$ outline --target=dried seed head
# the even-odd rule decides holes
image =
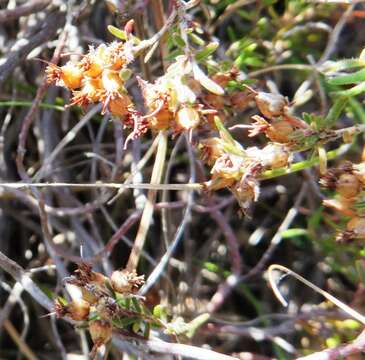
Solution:
[[[81,61],[80,62],[81,67],[85,76],[93,78],[99,77],[103,71],[103,62],[101,58],[99,57],[94,53],[90,53],[90,54],[85,55]]]
[[[74,320],[79,321],[86,320],[88,317],[90,309],[90,304],[86,301],[82,299],[73,299],[67,306],[67,314]]]
[[[268,93],[264,92],[258,92],[255,98],[256,103],[260,111],[263,115],[269,119],[283,115],[285,111],[285,107],[289,104],[285,97],[279,94]]]
[[[90,304],[86,301],[82,299],[75,299],[66,305],[65,305],[58,299],[57,299],[54,306],[55,308],[56,315],[61,318],[65,316],[69,316],[72,320],[79,321],[86,320],[88,317],[90,309]]]
[[[132,102],[128,95],[122,95],[120,96],[110,100],[109,103],[109,110],[111,114],[118,117],[122,117],[127,114],[129,110],[129,106],[131,106]]]
[[[200,143],[200,148],[202,156],[202,158],[208,165],[212,165],[219,157],[223,155],[224,151],[224,150],[221,138],[213,137],[215,138],[210,138],[202,140]]]
[[[354,218],[350,220],[347,224],[347,231],[351,232],[353,234],[353,238],[365,239],[365,217],[354,217]]]
[[[222,87],[226,87],[229,81],[233,80],[234,78],[234,76],[230,73],[221,73],[221,72],[212,76],[212,80]]]
[[[109,70],[104,70],[101,77],[104,90],[109,94],[117,94],[121,92],[124,92],[124,83],[122,79],[120,77],[118,72],[116,71],[111,70],[107,69]]]
[[[110,321],[104,320],[94,320],[89,323],[89,330],[91,338],[94,344],[94,346],[98,347],[109,342],[112,336],[112,325]]]
[[[65,66],[59,67],[53,64],[48,65],[45,71],[47,75],[47,81],[50,83],[54,83],[58,86],[63,86],[72,90],[76,89],[81,87],[83,78],[83,73],[81,68],[72,62],[68,62]]]
[[[135,271],[131,272],[125,269],[123,270],[117,270],[112,273],[111,278],[110,277],[112,287],[116,292],[121,293],[130,293],[136,288],[137,288],[144,283],[144,275],[140,276],[139,277]]]
[[[319,182],[322,187],[334,190],[336,187],[339,175],[337,170],[335,169],[328,169],[326,173],[322,176]]]
[[[158,130],[164,130],[168,128],[170,128],[169,127],[173,121],[174,117],[173,113],[166,108],[162,108],[156,115],[151,117],[149,120],[151,129]]]
[[[352,198],[356,196],[359,192],[361,188],[361,184],[357,177],[353,174],[349,173],[345,173],[341,175],[340,176],[336,183],[336,189],[338,193],[342,196],[346,198]]]
[[[194,108],[185,106],[180,109],[177,113],[175,119],[176,131],[181,131],[193,129],[197,127],[199,127],[198,126],[200,122],[200,117],[199,112],[195,109]]]
[[[288,122],[284,120],[274,120],[266,130],[265,133],[266,135],[271,141],[279,143],[287,143],[291,141],[290,135],[294,132],[294,129],[292,125]]]
[[[232,187],[230,188],[232,192],[236,198],[240,206],[245,213],[253,202],[258,200],[259,194],[259,185],[257,180],[253,178],[249,177],[244,177]]]
[[[99,286],[103,286],[107,280],[108,280],[106,276],[98,272],[96,272],[92,271],[92,266],[86,263],[81,263],[78,265],[78,269],[74,272],[74,276],[76,280],[75,284],[81,286],[90,285],[90,284]]]
[[[70,105],[86,106],[92,103],[99,101],[101,97],[102,92],[103,92],[102,88],[102,84],[100,79],[85,79],[83,83],[82,89],[78,91],[73,91],[73,96],[71,100]]]

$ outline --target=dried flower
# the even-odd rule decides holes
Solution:
[[[58,86],[63,86],[73,90],[81,87],[82,82],[83,78],[83,73],[81,68],[72,62],[68,62],[65,66],[59,67],[54,64],[49,64],[46,69],[47,79],[48,83],[54,83]]]
[[[196,109],[192,107],[185,106],[178,110],[178,111],[175,118],[175,131],[179,131],[190,130],[196,128],[200,123],[200,117],[199,113]]]
[[[224,152],[224,148],[223,143],[221,139],[216,137],[212,137],[214,138],[203,139],[205,140],[200,141],[200,147],[202,158],[209,165],[213,165],[216,160],[221,156],[222,156]]]
[[[341,174],[336,183],[336,189],[338,193],[342,196],[346,198],[352,198],[356,196],[359,192],[361,188],[361,184],[356,175],[349,173],[348,173]]]
[[[111,284],[114,291],[121,293],[130,293],[136,288],[137,288],[144,283],[144,275],[138,276],[135,271],[131,271],[131,272],[126,269],[122,270],[117,270],[112,273],[111,278]]]
[[[353,238],[365,239],[365,217],[354,217],[354,218],[350,220],[347,224],[347,230],[349,233],[350,231]]]
[[[90,304],[86,301],[82,299],[75,299],[66,305],[64,305],[61,301],[57,299],[55,302],[55,309],[57,316],[57,317],[61,317],[68,316],[72,319],[76,321],[82,321],[87,319],[89,314],[90,308]]]
[[[91,338],[94,344],[93,351],[92,349],[92,354],[95,355],[98,348],[103,345],[110,341],[112,336],[112,325],[110,321],[104,320],[94,320],[89,323],[89,330]]]
[[[288,105],[288,100],[283,96],[279,94],[268,93],[264,92],[258,92],[255,97],[256,103],[260,111],[266,118],[271,119],[278,117],[284,114],[285,109]]]

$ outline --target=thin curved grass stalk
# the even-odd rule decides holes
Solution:
[[[293,277],[318,293],[338,307],[352,317],[364,325],[365,325],[365,317],[329,293],[325,291],[320,288],[293,271],[284,266],[278,264],[274,264],[269,267],[267,271],[270,285],[275,295],[282,305],[286,307],[288,306],[288,303],[282,295],[274,278],[273,273],[276,270],[284,272],[285,274],[293,276]]]
[[[144,208],[139,228],[136,236],[135,241],[128,260],[126,268],[130,271],[137,268],[141,252],[143,248],[148,230],[152,219],[153,213],[153,208],[156,197],[157,191],[154,189],[150,189],[147,196],[147,201]],[[158,146],[155,161],[152,172],[150,185],[156,185],[160,184],[162,177],[166,157],[167,149],[167,134],[165,131],[161,131],[158,136],[159,138]]]

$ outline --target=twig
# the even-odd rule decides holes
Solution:
[[[36,12],[38,12],[42,10],[46,7],[51,3],[51,0],[32,0],[27,3],[23,5],[21,5],[13,9],[10,9],[0,10],[0,24],[3,24],[14,20],[17,19],[22,16],[26,16]]]
[[[178,355],[192,359],[203,360],[236,360],[236,358],[226,355],[210,350],[189,345],[164,342],[166,341],[151,339],[153,340],[144,340],[132,338],[145,350],[145,352],[149,351],[156,352],[162,354],[169,354]],[[120,340],[116,338],[115,342],[117,345]],[[140,347],[136,347],[137,349]]]
[[[26,343],[21,337],[16,329],[13,325],[8,319],[4,323],[4,327],[10,336],[17,345],[22,354],[29,360],[39,360],[36,356]]]
[[[191,211],[193,204],[194,197],[191,191],[188,196],[186,208],[182,219],[176,232],[174,238],[164,254],[157,265],[149,276],[146,282],[139,292],[142,295],[146,294],[151,287],[155,284],[162,274],[172,255],[176,249],[182,238],[186,226],[189,220],[191,215]],[[196,176],[195,174],[194,157],[187,138],[186,137],[186,141],[188,149],[190,162],[190,181],[195,181]]]
[[[13,278],[23,286],[24,290],[28,292],[38,303],[49,311],[53,311],[53,303],[40,289],[33,281],[23,268],[16,263],[1,252],[0,253],[0,267],[5,271],[10,274]]]
[[[46,16],[41,30],[30,39],[28,39],[28,42],[18,50],[10,52],[6,60],[0,67],[0,86],[10,76],[13,71],[26,57],[33,49],[42,44],[46,42],[56,34],[58,29],[62,27],[65,23],[65,17],[63,13],[58,12],[54,12]]]
[[[354,2],[350,3],[351,4],[348,8],[343,14],[331,33],[326,47],[322,55],[318,61],[316,65],[322,65],[325,61],[329,59],[329,58],[335,50],[340,35],[343,29],[351,15],[354,8],[356,4]]]

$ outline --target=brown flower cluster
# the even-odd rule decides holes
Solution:
[[[104,105],[102,111],[104,114],[108,109],[112,115],[119,117],[126,115],[133,106],[125,88],[125,80],[122,75],[127,73],[127,66],[133,59],[131,53],[127,51],[128,47],[123,42],[114,42],[109,45],[101,44],[95,49],[91,47],[87,54],[82,56],[81,61],[70,61],[60,67],[53,64],[49,64],[46,70],[47,78],[48,82],[67,88],[72,91],[72,96],[70,105],[78,105],[85,107],[90,104],[100,102]]]
[[[254,98],[258,109],[262,115],[255,115],[252,117],[253,121],[253,126],[248,135],[252,137],[262,133],[264,133],[272,142],[290,144],[294,142],[293,136],[295,132],[309,128],[308,124],[302,120],[292,115],[292,111],[288,101],[283,95],[263,92],[258,92],[252,90],[255,94]]]
[[[323,187],[336,191],[336,197],[332,199],[327,199],[323,201],[324,205],[334,209],[343,215],[351,218],[346,225],[346,230],[338,233],[337,240],[342,241],[347,241],[353,239],[365,239],[365,200],[363,192],[365,184],[365,162],[354,164],[350,162],[346,162],[337,168],[329,169],[325,175],[321,178],[320,182]]]
[[[117,300],[128,298],[133,298],[135,293],[144,282],[144,276],[138,276],[135,271],[119,270],[114,271],[109,278],[100,273],[93,271],[90,265],[83,263],[78,268],[71,277],[64,279],[66,286],[75,287],[80,296],[74,296],[69,303],[59,297],[55,302],[55,312],[58,317],[68,317],[75,321],[83,321],[87,322],[89,332],[94,344],[92,355],[94,355],[99,347],[107,343],[111,339],[114,321],[133,316],[133,312],[121,307]]]
[[[229,188],[237,199],[244,212],[252,202],[257,200],[259,193],[259,178],[263,171],[287,166],[291,161],[292,150],[290,146],[296,142],[291,136],[298,131],[308,129],[308,125],[303,121],[293,116],[287,99],[280,95],[255,91],[251,89],[252,96],[250,100],[254,100],[262,116],[257,115],[253,116],[254,122],[248,136],[253,136],[263,133],[271,140],[264,148],[252,147],[244,148],[233,139],[216,116],[221,137],[214,137],[200,141],[200,147],[203,159],[211,166],[211,180],[206,184],[209,190],[215,190],[223,188]]]

